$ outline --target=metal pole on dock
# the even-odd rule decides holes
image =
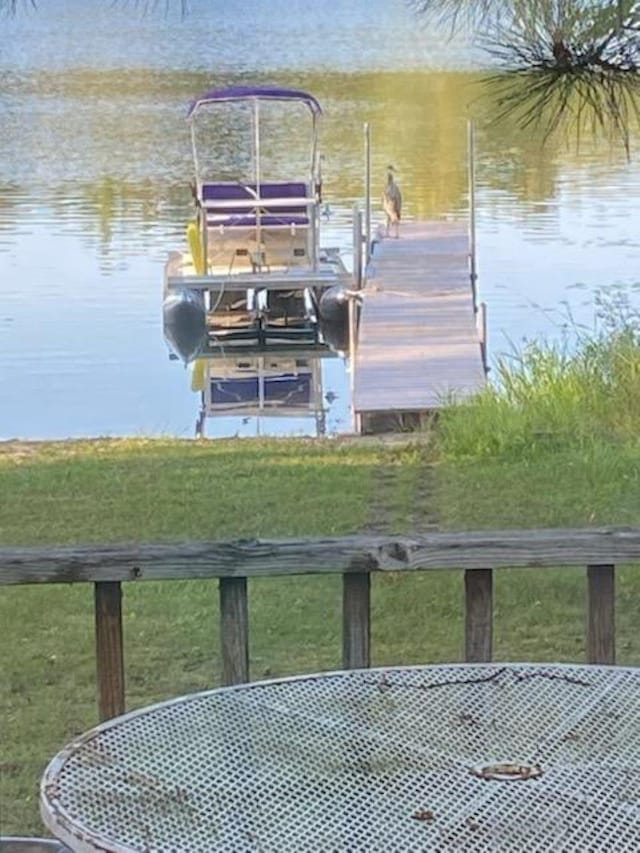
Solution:
[[[365,269],[369,259],[371,242],[371,135],[369,122],[364,124],[365,169],[365,178],[364,176],[365,187],[365,250],[364,259]]]
[[[477,294],[476,240],[475,201],[475,130],[473,121],[468,120],[468,185],[469,207],[469,230],[470,252],[470,273],[473,296],[473,306],[476,313],[478,309]]]
[[[355,433],[360,433],[360,419],[354,408],[355,390],[355,367],[357,344],[357,307],[355,293],[363,288],[364,266],[369,253],[365,250],[363,259],[363,214],[357,203],[353,210],[353,290],[348,295],[348,317],[350,388],[352,428]]]
[[[362,213],[357,203],[353,209],[353,277],[354,289],[361,289],[363,280],[363,254]]]

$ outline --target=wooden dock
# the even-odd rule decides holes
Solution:
[[[467,223],[455,221],[405,223],[401,227],[399,239],[387,238],[377,241],[366,271],[356,350],[353,383],[353,404],[356,415],[366,420],[367,416],[386,414],[428,413],[440,408],[452,399],[460,399],[481,389],[486,381],[484,347],[478,327],[470,268],[471,251]]]

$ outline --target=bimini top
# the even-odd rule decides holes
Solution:
[[[226,88],[210,90],[193,101],[189,109],[188,118],[192,118],[195,113],[201,106],[212,103],[258,98],[263,99],[300,101],[305,103],[314,115],[322,114],[322,110],[317,100],[311,95],[302,91],[277,87],[245,86],[232,86]]]

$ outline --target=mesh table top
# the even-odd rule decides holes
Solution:
[[[386,668],[333,673],[249,684],[192,695],[122,716],[81,736],[52,760],[41,782],[41,813],[49,829],[75,851],[372,851],[640,851],[640,669],[562,665],[486,664]]]

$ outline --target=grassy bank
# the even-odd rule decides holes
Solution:
[[[189,442],[145,440],[0,445],[0,544],[23,545],[263,536],[342,534],[369,529],[389,533],[435,526],[450,529],[617,524],[640,525],[640,444],[636,433],[640,402],[640,365],[638,341],[614,336],[589,355],[581,349],[572,358],[531,348],[517,365],[502,366],[500,388],[443,414],[437,437],[411,436],[401,441],[309,440]],[[91,588],[70,586],[0,588],[0,618],[7,641],[2,661],[2,742],[0,762],[0,831],[4,834],[40,833],[36,785],[47,759],[71,737],[96,722]],[[216,582],[192,581],[125,585],[124,608],[128,702],[130,707],[215,685],[219,675]],[[339,578],[267,578],[250,584],[252,677],[335,668],[340,664],[340,589]],[[496,572],[496,658],[581,661],[584,655],[584,573],[577,569]],[[376,664],[455,660],[461,658],[463,598],[461,573],[445,572],[413,576],[373,578],[373,657]],[[619,662],[640,664],[640,572],[630,566],[619,571],[617,600]]]

